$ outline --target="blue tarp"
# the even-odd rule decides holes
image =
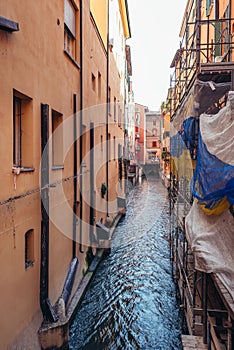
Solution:
[[[182,155],[182,152],[184,149],[188,149],[192,158],[194,157],[194,151],[196,147],[195,135],[196,131],[196,123],[199,123],[198,122],[194,117],[190,117],[183,121],[181,128],[178,132],[177,134],[172,137],[171,138],[170,151],[172,156],[178,158]]]
[[[198,145],[197,162],[196,167],[193,178],[191,183],[191,187],[192,195],[197,198],[200,203],[206,203],[206,208],[213,208],[221,200],[226,196],[227,199],[230,204],[234,205],[234,166],[225,163],[209,152],[204,142],[203,142],[201,134],[199,132]]]

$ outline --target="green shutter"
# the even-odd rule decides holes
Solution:
[[[208,16],[210,11],[211,3],[212,5],[213,0],[206,0],[206,16]]]
[[[223,55],[222,54],[222,22],[216,22],[215,25],[215,46],[214,51],[215,57]]]

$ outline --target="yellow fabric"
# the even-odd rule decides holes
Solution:
[[[215,207],[211,208],[205,208],[205,205],[207,204],[201,204],[199,203],[201,208],[206,215],[219,215],[223,213],[225,211],[229,209],[230,205],[231,204],[227,201],[226,196],[224,198],[215,205]]]
[[[171,171],[174,176],[175,174],[178,179],[182,178],[186,178],[189,180],[191,180],[193,175],[194,167],[193,161],[192,161],[189,150],[185,149],[187,150],[184,150],[179,158],[171,156]]]

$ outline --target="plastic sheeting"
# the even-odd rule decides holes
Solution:
[[[234,120],[234,92],[229,92],[227,104],[218,114],[212,115],[203,114],[200,118],[200,129],[198,141],[198,148],[196,168],[191,185],[192,194],[202,206],[207,215],[215,214],[218,215],[223,211],[227,209],[230,205],[234,205]]]
[[[207,216],[196,202],[194,202],[188,215],[185,220],[186,233],[187,237],[195,256],[195,265],[196,269],[207,273],[215,273],[231,295],[231,296],[234,301],[234,255],[233,251],[234,243],[234,226],[233,217],[229,210],[225,211],[219,216]]]
[[[182,180],[191,181],[193,175],[195,164],[195,160],[197,156],[196,150],[197,146],[197,136],[199,129],[198,121],[200,115],[209,109],[212,113],[216,113],[218,109],[217,102],[222,98],[224,99],[230,88],[230,82],[217,84],[209,81],[205,82],[197,80],[184,100],[178,108],[170,124],[170,135],[171,141],[170,145],[171,161],[171,171],[176,177],[178,181]],[[186,189],[186,193],[190,193],[190,189]]]
[[[191,157],[193,157],[195,148],[196,148],[195,137],[196,128],[198,128],[198,125],[196,127],[196,123],[198,124],[198,119],[195,118],[191,116],[184,121],[183,122],[181,126],[181,128],[178,132],[178,133],[171,137],[170,144],[171,156],[179,158],[182,154],[184,149],[188,149],[190,152]]]

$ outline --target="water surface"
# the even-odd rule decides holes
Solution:
[[[69,346],[71,350],[86,349],[123,350],[140,349],[145,350],[149,349],[158,350],[180,350],[181,323],[175,287],[171,274],[170,252],[168,239],[169,229],[169,217],[168,204],[166,198],[166,190],[159,180],[145,180],[130,192],[126,217],[118,226],[113,237],[111,254],[101,262],[78,311],[70,330],[70,341]]]

